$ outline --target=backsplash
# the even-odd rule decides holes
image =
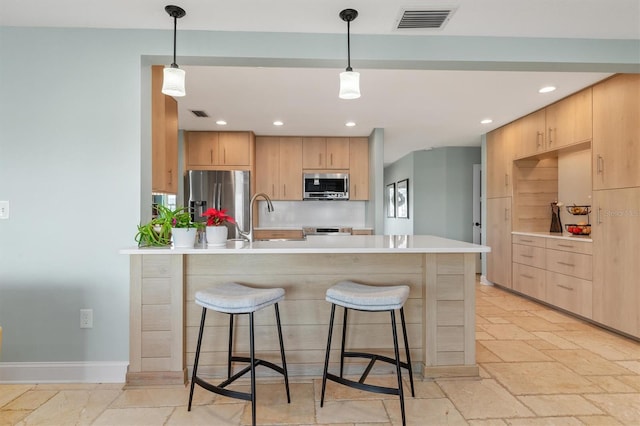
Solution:
[[[274,211],[270,213],[267,212],[265,201],[258,201],[259,205],[258,217],[259,221],[258,227],[265,228],[281,227],[283,228],[309,226],[347,226],[357,228],[365,228],[365,201],[273,201]]]

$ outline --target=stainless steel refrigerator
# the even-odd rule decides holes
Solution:
[[[203,171],[189,170],[186,175],[185,182],[185,205],[189,208],[193,221],[205,221],[200,215],[209,208],[227,209],[227,214],[233,217],[243,231],[249,231],[250,187],[250,171]],[[240,238],[234,225],[227,224],[229,238]]]

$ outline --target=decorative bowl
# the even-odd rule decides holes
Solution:
[[[571,214],[574,215],[586,215],[590,213],[591,212],[590,207],[592,207],[587,205],[581,206],[574,205],[572,206],[566,206],[567,211]]]
[[[566,230],[573,235],[590,235],[591,231],[591,225],[589,224],[569,224],[565,225]]]

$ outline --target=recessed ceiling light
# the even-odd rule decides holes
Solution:
[[[345,123],[345,126],[349,127],[353,127],[356,126],[356,123],[352,121],[349,121]]]
[[[484,124],[489,124],[493,122],[493,120],[488,118],[486,119],[484,119],[479,123]]]
[[[548,93],[556,90],[556,87],[552,86],[547,86],[540,89],[539,88],[539,93]]]
[[[227,122],[224,120],[217,120],[216,123],[217,125],[221,125],[222,126],[227,125]]]
[[[276,126],[282,126],[285,124],[282,121],[278,120],[277,120],[273,122],[273,125]]]

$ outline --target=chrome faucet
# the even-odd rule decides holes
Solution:
[[[262,197],[267,203],[267,212],[273,212],[274,208],[271,200],[266,194],[262,193],[257,193],[250,199],[249,226],[249,232],[242,232],[236,223],[236,226],[241,236],[246,239],[250,242],[254,242],[254,223],[253,218],[254,204],[257,198]]]

